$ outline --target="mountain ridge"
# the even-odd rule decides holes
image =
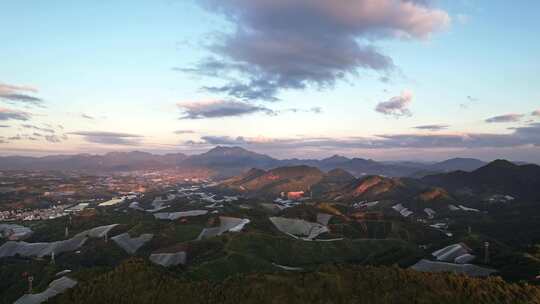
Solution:
[[[373,175],[379,175],[393,177],[407,177],[412,176],[421,177],[432,174],[460,170],[471,171],[486,163],[480,160],[468,158],[455,158],[432,164],[405,161],[383,162],[356,157],[350,158],[336,154],[322,159],[277,159],[267,155],[250,151],[241,147],[217,146],[201,154],[188,155],[181,153],[171,153],[162,155],[139,151],[125,152],[110,152],[102,155],[85,153],[71,155],[53,155],[41,157],[15,156],[8,156],[0,157],[0,170],[84,170],[96,172],[128,171],[150,169],[206,169],[213,177],[224,178],[235,176],[254,168],[266,170],[279,167],[305,165],[318,168],[326,172],[336,169],[343,169],[357,177]]]

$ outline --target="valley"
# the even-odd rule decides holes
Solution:
[[[504,161],[495,161],[470,172],[460,171],[417,177],[390,177],[379,175],[364,175],[357,177],[340,167],[326,171],[306,165],[265,168],[250,168],[235,176],[201,178],[152,168],[149,175],[131,173],[88,175],[37,172],[51,176],[48,183],[34,185],[54,194],[56,202],[47,202],[47,196],[39,195],[42,206],[63,206],[57,217],[4,217],[3,239],[0,243],[0,259],[2,283],[2,304],[24,299],[23,293],[28,289],[28,276],[33,277],[33,290],[41,292],[55,279],[68,277],[78,283],[52,299],[59,303],[83,296],[90,299],[101,295],[90,293],[90,286],[99,284],[95,279],[117,273],[122,276],[129,272],[150,272],[173,284],[217,284],[227,284],[231,278],[243,279],[255,274],[285,279],[299,273],[310,276],[335,273],[335,267],[349,269],[371,269],[375,271],[402,271],[413,280],[425,280],[420,275],[448,276],[448,272],[458,275],[502,278],[508,284],[539,284],[540,264],[540,231],[537,224],[540,218],[536,193],[540,167],[533,165],[517,165]],[[36,191],[24,192],[17,188],[18,180],[25,180],[28,171],[20,171],[18,177],[12,175],[3,181],[18,190],[4,193],[5,197],[32,197]],[[231,162],[220,164],[213,162],[214,167],[233,169]],[[81,193],[80,186],[92,184],[91,188]],[[500,187],[500,179],[507,180],[506,187]],[[60,196],[54,189],[65,189]],[[121,284],[111,277],[111,284]],[[100,191],[98,197],[89,190]]]

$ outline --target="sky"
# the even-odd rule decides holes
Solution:
[[[472,157],[488,160],[499,158],[540,163],[540,19],[536,17],[540,7],[539,1],[471,0],[157,0],[80,1],[53,0],[49,1],[0,1],[0,155],[46,155],[138,150],[156,153],[199,153],[217,145],[236,146],[282,158],[321,158],[336,154],[385,160],[412,160],[433,161],[456,157]]]

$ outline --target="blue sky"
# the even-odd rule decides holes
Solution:
[[[33,155],[130,150],[142,150],[160,153],[176,151],[199,152],[218,144],[239,146],[280,157],[323,157],[335,154],[382,159],[434,160],[458,156],[470,156],[485,159],[504,158],[540,162],[540,113],[532,114],[540,108],[540,21],[536,15],[540,8],[539,1],[449,1],[385,0],[372,5],[372,0],[336,1],[332,2],[297,0],[256,1],[238,0],[218,2],[214,0],[158,1],[101,1],[81,2],[57,1],[4,1],[0,6],[0,153]]]

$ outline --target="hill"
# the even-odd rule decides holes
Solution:
[[[267,169],[277,166],[279,161],[266,155],[249,151],[239,147],[226,147],[218,146],[206,152],[198,155],[193,155],[185,159],[181,164],[185,168],[203,168],[208,169],[214,172],[217,177],[228,177],[237,175],[251,168]]]
[[[219,189],[237,192],[253,196],[276,197],[282,192],[297,191],[309,192],[312,197],[318,199],[326,199],[343,201],[358,200],[403,199],[417,197],[422,198],[426,201],[443,200],[449,195],[442,189],[440,195],[427,192],[431,188],[418,180],[407,178],[392,178],[375,175],[357,178],[343,169],[335,169],[325,173],[315,167],[301,166],[292,166],[288,167],[281,167],[267,171],[256,169],[252,169],[241,175],[227,179],[219,185]]]
[[[477,159],[469,158],[453,158],[447,160],[430,165],[428,169],[432,171],[441,171],[445,172],[458,171],[473,171],[482,167],[486,165],[487,163]]]
[[[356,179],[348,183],[337,190],[329,193],[325,196],[337,200],[372,200],[389,199],[409,197],[418,192],[420,187],[414,180],[399,178],[390,178],[379,176],[369,176],[357,179]]]
[[[312,186],[311,190],[314,197],[320,197],[332,192],[339,191],[343,186],[348,184],[352,182],[356,179],[353,175],[346,171],[342,169],[333,169],[323,176],[320,182]]]
[[[426,176],[421,180],[427,183],[444,188],[451,191],[486,196],[496,194],[510,195],[517,198],[528,200],[535,200],[540,199],[540,193],[538,190],[540,186],[540,166],[531,164],[527,165],[517,165],[505,160],[496,160],[478,169],[471,172],[458,171],[444,174],[439,174]]]
[[[305,166],[292,166],[290,167],[281,167],[266,171],[253,169],[242,175],[226,180],[219,186],[224,189],[235,190],[244,193],[254,195],[265,196],[269,195],[276,196],[282,192],[299,191],[309,192],[312,186],[320,182],[324,178],[325,174],[317,168]]]

